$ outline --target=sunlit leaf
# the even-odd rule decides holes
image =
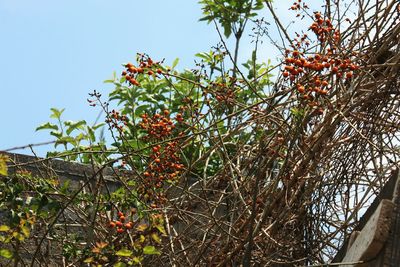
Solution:
[[[52,115],[50,115],[50,118],[60,119],[61,116],[65,109],[63,109],[51,108],[50,110],[52,111]]]
[[[70,133],[76,129],[79,129],[80,126],[85,125],[86,125],[86,121],[85,120],[81,120],[77,122],[69,121],[64,122],[65,126],[69,126],[68,127],[66,131],[66,132],[69,136]]]
[[[159,234],[153,233],[152,232],[151,236],[154,241],[158,243],[162,242],[161,241],[160,237],[157,235]]]
[[[0,249],[0,256],[1,256],[7,259],[11,259],[13,257],[13,253],[10,251],[6,249]]]
[[[90,257],[86,259],[85,258],[84,263],[90,263],[94,261],[94,258],[92,257]]]
[[[129,257],[134,253],[130,250],[126,249],[122,249],[116,252],[117,257],[118,256],[125,257]]]
[[[146,224],[140,224],[139,227],[138,225],[136,229],[139,231],[143,231],[147,229],[148,227],[148,225]]]
[[[0,175],[8,176],[6,175],[8,175],[8,171],[7,164],[5,164],[9,161],[9,157],[5,155],[1,155],[0,153]]]
[[[36,131],[46,129],[58,130],[58,126],[49,122],[42,124],[38,127],[37,126]]]
[[[146,255],[158,255],[161,253],[153,246],[145,246],[143,249],[143,253]]]
[[[1,225],[0,228],[0,232],[6,232],[10,230],[10,227],[6,225]]]
[[[122,262],[119,262],[113,265],[115,267],[126,267],[127,265],[126,264]]]
[[[30,235],[30,229],[28,227],[24,226],[22,226],[21,229],[21,231],[26,238],[28,238]]]
[[[177,65],[179,62],[179,58],[177,58],[173,61],[172,65],[172,69],[174,69]]]

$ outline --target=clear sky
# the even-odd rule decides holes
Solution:
[[[201,16],[201,10],[197,0],[140,1],[134,0],[70,0],[66,1],[44,0],[0,0],[0,112],[1,116],[0,137],[0,150],[35,143],[49,141],[53,139],[46,131],[34,132],[37,126],[49,120],[50,107],[65,108],[64,118],[70,120],[85,119],[89,122],[93,122],[99,113],[86,103],[87,95],[95,89],[106,94],[113,88],[102,82],[112,76],[113,71],[121,72],[121,63],[134,60],[136,52],[145,52],[157,60],[165,57],[166,63],[170,63],[177,57],[181,59],[177,69],[194,67],[194,53],[207,51],[218,42],[219,38],[212,24],[197,21]],[[293,1],[280,1],[275,1],[280,17],[288,18],[288,8]],[[265,60],[277,56],[269,44],[265,44],[263,53]],[[242,58],[249,56],[253,46],[249,43],[242,46]],[[42,157],[47,148],[35,148]],[[29,150],[16,150],[17,153],[29,153]]]

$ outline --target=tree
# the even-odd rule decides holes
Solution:
[[[104,110],[106,117],[105,124],[111,135],[112,144],[107,144],[104,138],[97,139],[96,134],[103,124],[90,127],[84,122],[61,121],[62,110],[53,109],[52,116],[59,124],[47,123],[37,129],[52,129],[51,134],[57,138],[56,146],[63,145],[65,151],[50,153],[50,157],[76,160],[93,165],[97,172],[77,191],[69,190],[67,185],[43,184],[43,179],[23,172],[11,180],[2,179],[1,209],[9,210],[9,223],[1,226],[2,242],[13,244],[14,251],[3,250],[1,256],[20,260],[18,249],[40,221],[47,229],[32,260],[32,266],[43,242],[64,210],[84,211],[79,223],[92,229],[84,246],[74,239],[63,252],[72,264],[93,266],[162,265],[203,266],[259,266],[324,264],[333,257],[371,197],[379,191],[389,175],[388,168],[398,166],[399,110],[399,23],[400,5],[395,1],[378,2],[324,1],[325,10],[312,12],[305,2],[299,0],[287,8],[301,20],[310,22],[310,27],[292,37],[284,22],[279,20],[270,1],[241,0],[233,1],[224,0],[212,1],[202,0],[204,20],[215,24],[222,41],[209,52],[197,54],[199,61],[193,70],[176,71],[177,60],[170,66],[145,54],[137,54],[136,63],[125,63],[122,75],[106,82],[116,86],[105,102],[97,91],[91,94],[89,103]],[[284,57],[277,66],[258,60],[259,43],[269,35],[266,19],[259,17],[265,10],[283,38],[275,43]],[[255,48],[251,58],[243,64],[238,63],[239,45],[248,25],[252,25]],[[118,190],[104,194],[105,182],[97,175],[107,167],[115,169],[115,176],[121,186]],[[15,193],[35,192],[30,198],[15,200]],[[236,39],[233,51],[226,46],[226,39],[232,35]],[[58,232],[53,242],[71,237]],[[83,190],[89,182],[96,184],[91,192]],[[109,108],[109,101],[118,102],[118,110]],[[273,79],[273,69],[279,69],[278,76]],[[53,197],[61,192],[65,199]]]

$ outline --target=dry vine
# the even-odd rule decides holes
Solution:
[[[247,77],[237,63],[237,49],[231,54],[220,32],[222,44],[216,49],[222,58],[219,63],[233,66],[232,76],[223,76],[223,81],[210,82],[212,74],[201,63],[192,76],[169,73],[163,69],[147,70],[150,77],[163,76],[166,80],[165,87],[178,91],[174,81],[178,80],[199,93],[204,101],[199,104],[188,99],[182,112],[191,116],[185,120],[179,112],[174,123],[168,111],[152,116],[143,114],[139,125],[153,142],[140,149],[131,148],[118,151],[76,151],[65,154],[71,156],[90,154],[93,158],[103,158],[103,166],[93,165],[93,171],[71,196],[54,189],[52,199],[62,199],[64,205],[55,216],[39,222],[35,229],[37,250],[29,258],[31,266],[42,263],[49,264],[44,246],[46,242],[60,248],[70,245],[67,239],[57,240],[49,234],[56,228],[58,233],[68,232],[75,227],[91,230],[81,232],[86,238],[81,245],[92,250],[97,255],[86,259],[85,263],[111,262],[111,256],[105,259],[100,257],[110,243],[118,249],[126,242],[133,244],[142,236],[150,244],[158,243],[161,255],[144,257],[143,264],[149,266],[304,266],[327,263],[332,259],[364,211],[386,182],[392,169],[399,168],[400,106],[400,6],[397,0],[377,1],[335,1],[325,0],[324,11],[311,13],[302,1],[297,1],[290,9],[312,22],[308,34],[313,37],[298,34],[292,39],[290,29],[275,13],[273,4],[269,0],[264,3],[282,39],[274,43],[285,58],[275,67]],[[141,227],[146,220],[154,223],[153,228],[147,226],[131,233],[132,225],[125,225],[128,235],[116,238],[106,226],[115,216],[100,209],[104,195],[111,196],[116,183],[131,193],[152,212],[148,217],[137,219],[135,211],[129,213],[136,226]],[[123,127],[129,123],[124,115],[108,110],[107,104],[101,104],[108,115],[108,124],[125,140]],[[121,159],[126,165],[135,160],[148,163],[147,167],[130,168],[127,173],[107,168]],[[135,73],[144,73],[142,68],[127,64],[123,76],[133,86],[141,86]],[[272,38],[264,28],[262,19],[255,21],[256,49],[261,37]],[[279,75],[274,83],[265,83],[265,93],[256,90],[275,68],[279,68]],[[153,181],[145,178],[156,178],[154,168],[160,168],[174,183],[166,185],[163,179]],[[237,96],[245,87],[256,96],[250,104]],[[190,149],[199,149],[185,160],[177,158],[178,150]],[[84,260],[75,255],[77,261],[70,262],[57,251],[65,266],[78,266]],[[112,210],[119,211],[118,220],[110,222],[122,224],[126,219],[115,201]],[[233,32],[239,41],[246,23],[241,23]],[[152,234],[165,226],[165,238],[161,241]],[[141,65],[149,67],[156,64],[143,55]],[[34,187],[35,180],[24,179],[28,187]],[[112,187],[107,179],[112,176],[117,180]],[[24,261],[21,253],[16,264]],[[158,188],[166,188],[166,192],[158,193]],[[101,97],[95,93],[93,103]],[[173,136],[174,126],[180,133]],[[55,177],[52,172],[42,177]],[[152,148],[150,154],[140,154]],[[158,254],[154,250],[143,254]],[[134,195],[132,187],[140,193]],[[112,153],[119,155],[110,159]]]

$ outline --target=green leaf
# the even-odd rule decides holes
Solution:
[[[90,263],[94,261],[94,258],[92,257],[90,257],[86,259],[85,258],[84,263]]]
[[[50,135],[57,137],[55,138],[61,138],[62,136],[62,132],[58,131],[52,131],[51,130]]]
[[[28,227],[24,226],[21,227],[21,232],[23,233],[26,238],[28,238],[30,235],[30,229]]]
[[[142,262],[142,258],[138,257],[134,257],[133,260],[134,263],[139,264]]]
[[[52,111],[52,115],[51,113],[50,118],[60,119],[61,116],[65,109],[61,109],[61,110],[54,108],[49,109]]]
[[[105,125],[105,123],[101,122],[103,123],[99,123],[92,126],[93,130],[96,130],[101,127]]]
[[[160,255],[160,252],[153,246],[145,246],[143,249],[143,253],[146,255]]]
[[[151,236],[154,241],[158,243],[161,243],[161,240],[157,233],[152,233]]]
[[[114,263],[113,267],[126,267],[127,265],[126,264],[122,262],[119,262],[115,264]]]
[[[45,123],[36,128],[36,131],[44,129],[49,129],[58,130],[58,126],[49,122],[48,122],[46,123]]]
[[[0,153],[0,175],[6,176],[8,175],[8,171],[7,162],[9,161],[9,157],[5,155],[1,155]]]
[[[118,256],[125,257],[129,257],[134,253],[130,250],[126,249],[122,249],[116,252],[117,257]]]
[[[6,232],[10,230],[10,227],[6,225],[1,225],[0,228],[0,232]]]
[[[86,121],[85,120],[81,120],[77,122],[69,121],[64,122],[65,126],[68,126],[68,130],[67,128],[66,132],[68,136],[70,133],[76,129],[79,129],[80,126],[85,125],[86,125]]]
[[[10,251],[6,249],[0,249],[0,256],[1,256],[7,259],[11,259],[13,257],[13,253]]]
[[[164,235],[166,235],[167,234],[163,226],[164,225],[157,225],[155,226],[159,231],[160,232]]]
[[[224,34],[226,38],[230,38],[228,37],[230,36],[232,31],[231,26],[231,24],[229,23],[225,23],[222,25],[224,29]]]
[[[172,65],[172,69],[174,69],[177,65],[179,62],[179,58],[177,58],[173,61]]]
[[[212,60],[212,56],[205,52],[201,52],[203,53],[199,53],[195,54],[195,56],[200,58],[206,61],[207,62],[211,62]]]
[[[12,235],[13,237],[20,241],[24,241],[25,239],[25,237],[21,234],[18,232],[13,232]]]

